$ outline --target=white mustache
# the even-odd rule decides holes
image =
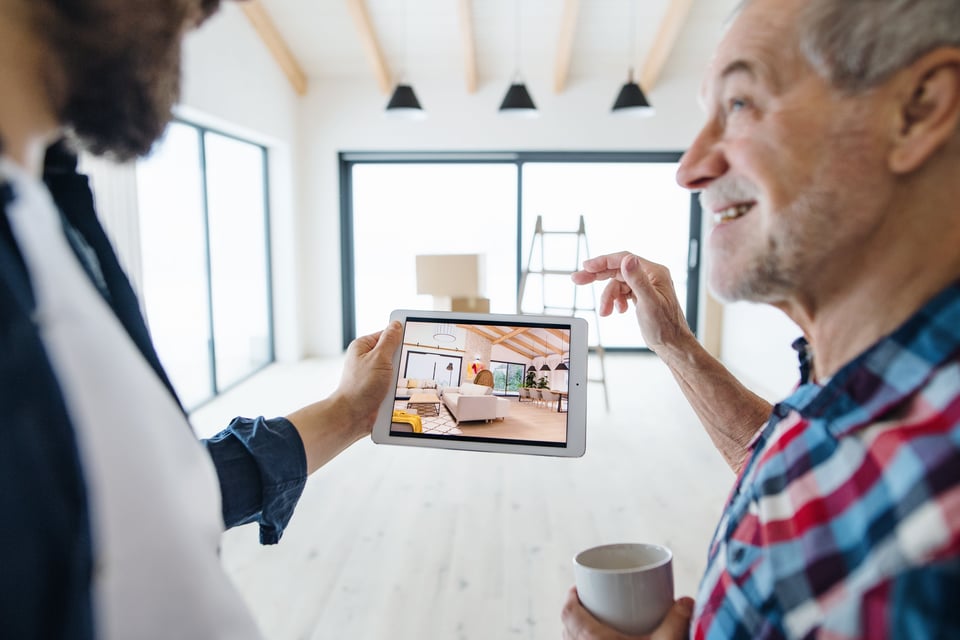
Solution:
[[[729,177],[714,181],[708,187],[701,191],[699,198],[702,209],[708,212],[716,211],[718,207],[743,202],[755,200],[757,191],[754,185],[748,180],[738,177]]]

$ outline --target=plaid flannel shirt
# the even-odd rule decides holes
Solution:
[[[752,453],[736,483],[709,550],[707,570],[700,586],[691,635],[695,638],[960,638],[960,286],[959,282],[938,295],[895,332],[852,361],[822,387],[804,379],[789,398],[775,406],[772,417],[752,442]]]

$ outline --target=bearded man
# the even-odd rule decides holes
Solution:
[[[702,91],[708,120],[679,164],[678,182],[696,192],[715,221],[708,244],[711,288],[723,299],[768,303],[782,310],[800,326],[801,380],[793,395],[773,407],[747,390],[700,346],[686,325],[666,268],[621,252],[589,260],[573,279],[582,284],[608,279],[601,301],[601,313],[624,312],[632,301],[645,342],[666,363],[737,479],[713,540],[696,602],[679,599],[653,638],[960,638],[960,129],[960,8],[956,0],[752,0],[744,2],[717,50]],[[571,590],[562,614],[567,639],[623,638],[591,617]]]
[[[331,396],[278,419],[237,419],[216,437],[202,443],[196,440],[154,351],[135,296],[96,218],[87,179],[75,173],[76,159],[69,147],[51,144],[66,134],[80,148],[125,161],[146,152],[165,128],[178,94],[182,36],[217,8],[216,0],[0,0],[0,287],[0,443],[0,635],[6,638],[256,638],[258,629],[219,564],[218,551],[222,527],[258,521],[263,543],[276,543],[288,522],[309,474],[369,431],[391,383],[391,357],[401,341],[399,323],[355,341],[350,347],[341,385]]]

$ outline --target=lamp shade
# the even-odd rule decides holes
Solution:
[[[411,86],[406,84],[398,84],[395,89],[386,108],[387,115],[419,119],[425,118],[426,115],[419,102]]]
[[[512,83],[509,88],[499,108],[499,112],[504,115],[533,118],[539,116],[536,107],[524,83]]]
[[[560,362],[557,366],[555,370],[560,371],[567,371],[568,369],[567,365],[563,362]]]
[[[539,370],[542,372],[547,372],[551,371],[550,367],[545,362],[540,368]]]
[[[655,111],[648,101],[640,87],[636,82],[630,79],[621,89],[612,108],[612,113],[620,115],[627,115],[639,117],[648,117],[654,115]]]
[[[451,343],[456,341],[456,336],[454,333],[454,326],[450,324],[439,324],[433,337],[438,343],[444,342]]]

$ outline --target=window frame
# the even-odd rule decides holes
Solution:
[[[189,412],[197,410],[224,393],[244,382],[276,361],[276,348],[274,306],[270,193],[269,149],[263,144],[223,130],[194,122],[181,117],[174,117],[171,122],[188,127],[196,134],[198,142],[198,155],[196,159],[200,174],[204,259],[207,314],[207,328],[210,395],[185,408]],[[226,385],[219,385],[217,379],[217,363],[216,338],[214,328],[213,282],[211,256],[210,225],[210,201],[208,189],[208,175],[206,145],[206,137],[208,133],[250,145],[259,150],[262,161],[261,177],[263,188],[263,232],[266,288],[265,295],[268,353],[265,362]],[[145,297],[149,292],[143,291]]]
[[[342,346],[344,351],[357,336],[354,262],[353,193],[352,168],[361,164],[514,164],[517,168],[517,201],[516,205],[517,239],[515,272],[518,290],[522,276],[524,250],[523,245],[523,170],[526,163],[677,163],[684,153],[680,151],[617,151],[613,152],[581,151],[576,152],[552,151],[429,152],[341,151],[338,155],[340,198],[341,295],[342,305]],[[690,194],[690,231],[687,250],[687,296],[684,309],[688,325],[696,336],[698,332],[699,315],[702,212],[697,194]],[[649,352],[647,347],[603,347],[606,352]]]

